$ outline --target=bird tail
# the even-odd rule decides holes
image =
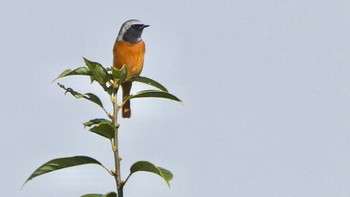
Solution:
[[[123,103],[124,101],[130,94],[131,89],[132,85],[132,82],[128,81],[126,81],[122,84],[123,94]],[[131,116],[130,100],[128,100],[122,107],[122,117],[125,118],[130,118]]]

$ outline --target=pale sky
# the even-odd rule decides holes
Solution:
[[[167,100],[153,99],[143,99],[131,101],[133,113],[131,120],[122,120],[120,132],[123,178],[127,176],[130,165],[138,160],[146,160],[172,171],[174,175],[170,190],[161,178],[147,173],[135,174],[125,186],[124,197],[176,197],[180,196],[193,197],[209,196],[226,197],[349,197],[350,190],[350,2],[337,0],[303,0],[283,1],[279,0],[161,1],[150,0],[108,1],[77,0],[39,1],[0,0],[0,63],[2,70],[0,80],[2,95],[0,101],[2,128],[0,142],[1,195],[18,197],[59,196],[75,197],[88,193],[106,193],[114,190],[115,183],[112,177],[99,167],[91,165],[59,171],[36,178],[20,189],[27,177],[40,165],[54,158],[78,155],[86,155],[96,158],[109,168],[113,168],[113,157],[109,142],[83,128],[82,123],[91,119],[105,116],[100,109],[86,101],[77,100],[63,92],[52,80],[67,68],[75,68],[83,65],[82,56],[110,67],[112,60],[112,48],[121,24],[128,19],[136,18],[151,26],[144,31],[143,38],[146,43],[147,52],[142,75],[155,79],[184,101],[183,105]],[[58,81],[81,92],[95,92],[108,104],[108,99],[96,85],[90,85],[87,78],[73,77]],[[132,91],[136,92],[148,87],[135,84]]]

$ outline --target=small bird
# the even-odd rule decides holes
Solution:
[[[127,21],[122,25],[113,48],[113,66],[118,69],[121,69],[125,65],[128,71],[127,79],[134,76],[139,76],[142,70],[144,62],[145,44],[141,38],[142,33],[144,28],[149,27],[149,25],[145,25],[140,20],[132,19]],[[132,86],[132,82],[126,81],[122,84],[123,96],[123,101],[130,95],[130,91]],[[122,108],[122,118],[130,118],[131,114],[130,101],[127,101]]]

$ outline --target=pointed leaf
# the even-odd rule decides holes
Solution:
[[[111,121],[106,119],[101,118],[99,119],[93,119],[87,122],[83,123],[84,127],[93,127],[90,129],[88,129],[92,132],[107,138],[110,139],[114,138],[115,133],[115,129]]]
[[[104,108],[102,103],[98,96],[94,95],[96,94],[90,93],[85,93],[84,96],[84,98],[98,105],[102,108]]]
[[[152,79],[146,77],[140,76],[136,76],[131,78],[127,81],[138,82],[139,82],[153,86],[165,92],[168,92],[168,90],[162,85],[156,81]]]
[[[86,194],[80,197],[117,197],[117,194],[114,192],[109,192],[109,193],[102,195],[104,194]]]
[[[83,58],[86,65],[88,67],[92,74],[92,79],[97,81],[98,82],[102,85],[105,86],[105,83],[109,80],[109,76],[107,70],[100,64],[96,62],[89,61],[88,59],[84,58]]]
[[[110,123],[102,122],[104,123],[100,123],[94,126],[90,129],[90,131],[99,135],[105,137],[109,139],[113,139],[115,135],[115,130],[112,124]]]
[[[118,79],[119,84],[123,83],[127,77],[128,73],[127,69],[125,65],[123,65],[121,69],[118,69],[112,66],[111,68],[113,77],[116,79]]]
[[[65,94],[68,93],[69,93],[74,96],[74,97],[78,99],[83,98],[92,102],[98,105],[102,108],[104,109],[103,104],[100,99],[96,95],[92,93],[88,93],[82,94],[73,90],[72,88],[67,88],[63,85],[59,83],[58,84],[62,89],[66,90]]]
[[[103,194],[86,194],[82,196],[80,197],[103,197]]]
[[[104,195],[102,196],[105,197],[117,197],[117,194],[114,192],[110,192]]]
[[[67,69],[60,74],[54,81],[60,78],[67,77],[67,76],[80,75],[91,76],[91,72],[90,72],[89,68],[85,67],[80,67],[78,68],[73,70],[69,69]]]
[[[136,94],[131,95],[124,100],[123,103],[123,104],[128,100],[130,100],[136,98],[152,98],[150,97],[157,98],[163,98],[172,100],[177,101],[181,103],[183,102],[180,99],[173,95],[167,92],[160,91],[156,90],[144,90],[146,91],[141,91],[136,93]]]
[[[30,180],[38,176],[51,172],[70,167],[78,166],[79,165],[92,164],[96,164],[102,167],[108,171],[109,172],[106,167],[103,166],[100,162],[93,158],[85,156],[73,156],[75,157],[70,157],[60,158],[54,159],[46,163],[41,166],[30,175],[23,185],[27,183]]]
[[[149,162],[145,161],[140,161],[133,164],[130,169],[130,173],[128,177],[125,182],[126,182],[133,173],[138,172],[150,172],[158,175],[164,179],[169,187],[170,187],[170,181],[172,180],[173,176],[173,175],[170,171],[160,167],[157,167],[153,164]]]
[[[84,127],[92,127],[90,126],[96,125],[102,123],[110,123],[112,126],[112,122],[109,120],[102,118],[96,118],[98,119],[93,119],[88,121],[88,122],[83,123]]]

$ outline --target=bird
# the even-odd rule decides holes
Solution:
[[[130,94],[132,82],[127,80],[128,79],[135,76],[139,76],[142,71],[144,62],[145,48],[145,42],[141,38],[142,33],[145,28],[150,26],[143,23],[140,20],[132,19],[123,23],[121,27],[118,35],[114,44],[113,51],[113,67],[117,69],[121,69],[124,65],[127,69],[128,73],[125,81],[121,84],[123,93],[122,92],[123,103]],[[130,99],[122,105],[122,118],[130,118],[131,116]]]

